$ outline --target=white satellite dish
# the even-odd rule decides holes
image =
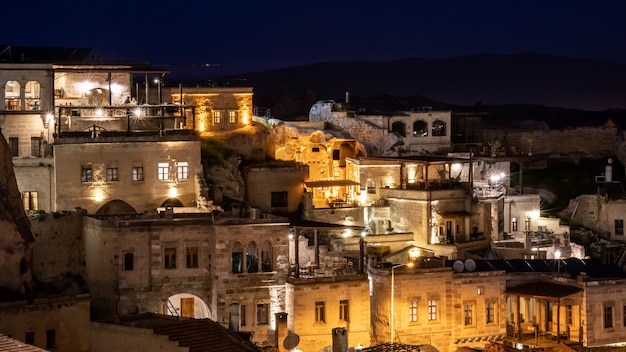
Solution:
[[[463,262],[460,260],[456,260],[453,264],[453,268],[454,272],[459,273],[463,272],[465,267]]]
[[[474,260],[470,259],[466,259],[464,265],[465,269],[470,272],[474,271],[476,268],[476,264]]]

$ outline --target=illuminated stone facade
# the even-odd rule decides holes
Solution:
[[[250,219],[210,213],[164,213],[152,218],[139,216],[122,220],[85,218],[84,232],[87,267],[87,280],[92,293],[94,318],[112,318],[117,314],[126,315],[147,312],[159,312],[164,314],[211,319],[235,330],[253,332],[253,341],[260,345],[273,345],[275,340],[275,313],[285,311],[285,281],[288,275],[288,243],[289,225],[281,218]]]
[[[180,104],[181,100],[187,106],[193,106],[195,109],[195,129],[199,132],[224,132],[234,130],[245,126],[251,123],[253,112],[252,100],[253,96],[252,88],[248,87],[238,88],[223,87],[191,88],[185,87],[182,92],[178,92],[174,89],[167,89],[167,94],[173,104]]]
[[[55,209],[62,210],[85,209],[90,213],[134,213],[154,209],[168,204],[183,206],[196,206],[199,195],[198,176],[202,174],[202,167],[200,161],[200,141],[192,138],[168,138],[155,136],[130,138],[122,137],[93,141],[89,139],[77,139],[63,138],[63,142],[55,144],[54,164],[63,166],[55,168],[56,186],[64,191],[57,193]]]

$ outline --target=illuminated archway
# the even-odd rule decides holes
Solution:
[[[161,207],[183,207],[183,205],[181,201],[175,198],[170,198],[168,199],[162,203]]]
[[[190,317],[197,319],[212,319],[210,307],[199,297],[193,294],[187,293],[179,293],[168,297],[166,301],[163,302],[162,313],[168,315]]]
[[[133,207],[124,201],[116,199],[117,200],[112,200],[106,203],[99,208],[96,212],[97,215],[105,215],[126,214],[136,214],[137,212],[134,207]]]

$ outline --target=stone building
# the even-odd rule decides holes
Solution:
[[[253,333],[253,342],[262,345],[273,345],[275,338],[274,314],[285,310],[285,281],[288,275],[288,244],[289,224],[282,218],[249,219],[216,212],[199,213],[194,211],[187,213],[173,209],[152,218],[144,216],[115,218],[88,217],[84,219],[85,252],[87,279],[93,300],[93,319],[110,319],[118,315],[129,315],[148,312],[159,312],[163,314],[214,320],[234,330]]]
[[[246,126],[252,122],[253,110],[252,100],[253,96],[253,89],[250,87],[237,88],[233,87],[184,87],[178,91],[173,88],[163,88],[170,102],[177,105],[191,106],[194,110],[193,119],[194,129],[201,133],[206,132],[222,132],[231,131]]]
[[[200,141],[193,135],[173,135],[159,136],[150,137],[100,137],[96,139],[63,137],[56,140],[53,160],[54,164],[64,166],[54,168],[55,185],[64,192],[57,192],[55,209],[66,210],[77,208],[86,209],[90,214],[101,213],[138,213],[164,206],[196,206],[201,195],[200,180],[202,176],[202,166],[200,160]]]

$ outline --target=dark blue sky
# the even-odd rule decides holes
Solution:
[[[133,60],[170,65],[172,71],[182,67],[197,67],[198,73],[210,77],[329,61],[385,61],[409,57],[437,58],[480,53],[504,53],[535,52],[573,57],[626,62],[626,1],[590,0],[509,0],[390,0],[386,1],[354,0],[286,1],[280,0],[252,1],[248,0],[158,1],[111,0],[104,2],[66,0],[59,2],[35,0],[31,1],[11,1],[3,6],[1,44],[15,45],[89,47],[94,49],[93,53],[107,60]],[[220,64],[209,68],[203,67],[204,63]]]

